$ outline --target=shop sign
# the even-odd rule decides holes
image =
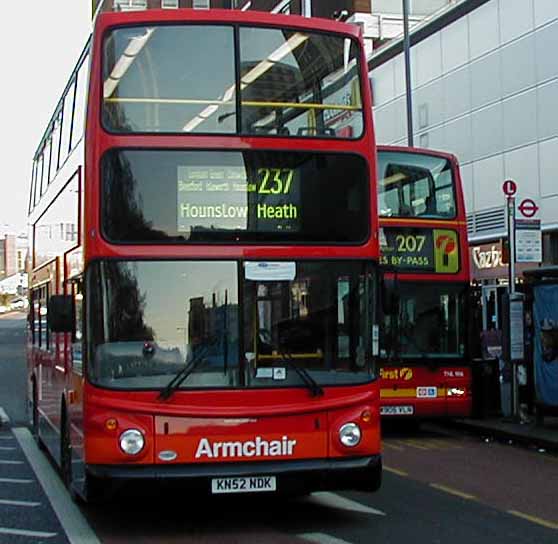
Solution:
[[[478,245],[470,247],[471,255],[471,273],[474,279],[484,279],[502,277],[506,275],[507,267],[502,261],[502,242],[494,242],[496,243]]]

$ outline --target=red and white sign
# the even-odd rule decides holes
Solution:
[[[523,216],[527,218],[531,218],[535,216],[539,209],[539,208],[533,200],[529,198],[526,198],[519,204],[518,209]]]
[[[503,191],[506,196],[511,197],[515,195],[517,191],[517,185],[513,180],[509,179],[504,182],[502,186]]]

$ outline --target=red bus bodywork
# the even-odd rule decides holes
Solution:
[[[467,322],[468,316],[467,297],[465,296],[462,303],[461,311],[465,320],[464,333],[464,349],[463,356],[454,361],[423,360],[419,357],[393,357],[390,361],[382,363],[381,376],[381,405],[382,417],[425,418],[456,417],[466,417],[471,415],[472,407],[472,374],[467,349]],[[458,236],[459,270],[454,273],[444,273],[395,271],[388,266],[386,275],[395,280],[395,287],[407,286],[416,292],[418,301],[421,297],[421,289],[428,285],[447,286],[460,286],[467,292],[470,281],[469,254],[465,205],[462,182],[457,158],[452,154],[433,150],[410,147],[388,146],[378,146],[378,153],[384,152],[424,155],[446,159],[450,163],[454,181],[456,212],[453,219],[440,219],[389,217],[380,217],[380,228],[408,228],[411,233],[413,229],[446,229],[455,231]]]
[[[211,478],[274,475],[279,479],[278,489],[301,488],[309,490],[344,488],[378,489],[381,473],[378,381],[357,385],[325,387],[323,396],[310,399],[307,388],[243,390],[177,390],[168,401],[158,399],[159,391],[121,391],[99,388],[88,382],[86,371],[78,373],[71,359],[71,334],[53,334],[56,351],[30,350],[31,395],[41,439],[63,466],[68,452],[74,468],[73,487],[87,497],[95,494],[88,481],[153,479],[188,480],[188,484],[209,491]],[[362,139],[354,140],[306,138],[292,139],[210,135],[181,135],[110,134],[101,125],[103,35],[111,28],[121,25],[146,25],[155,23],[239,24],[345,34],[360,41],[360,65],[367,66],[358,27],[329,21],[251,12],[182,9],[98,14],[91,42],[91,64],[84,149],[85,167],[80,169],[83,209],[78,246],[35,272],[37,283],[41,274],[50,274],[51,293],[70,293],[72,272],[87,270],[88,263],[100,259],[143,260],[160,259],[191,260],[216,259],[379,259],[377,210],[374,184],[370,191],[370,238],[359,246],[287,245],[199,245],[111,244],[102,237],[100,161],[106,151],[115,148],[245,150],[249,149],[350,152],[368,158],[374,144],[369,83],[364,69],[361,74],[364,127]],[[121,432],[132,427],[145,435],[145,446],[139,455],[130,458],[118,445]],[[338,438],[339,428],[347,422],[357,422],[362,430],[362,439],[357,447],[347,448]],[[376,180],[375,162],[368,159],[370,180]],[[85,489],[76,484],[78,475],[85,476]],[[45,427],[55,430],[51,441]],[[52,380],[44,381],[45,372],[52,374]]]

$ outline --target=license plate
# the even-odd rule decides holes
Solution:
[[[218,478],[212,479],[212,494],[233,493],[258,492],[267,492],[276,491],[276,476],[250,476],[248,477]]]
[[[380,406],[380,415],[414,415],[414,407],[411,405],[405,405],[401,406]]]
[[[436,398],[437,396],[437,387],[429,386],[425,387],[425,386],[421,387],[417,387],[416,394],[417,398]]]

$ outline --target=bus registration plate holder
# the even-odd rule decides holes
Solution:
[[[211,486],[212,494],[233,493],[260,492],[265,492],[276,491],[276,476],[250,476],[248,477],[214,478],[211,482]]]
[[[400,405],[398,406],[381,406],[380,411],[380,415],[414,415],[414,407],[411,405]]]

